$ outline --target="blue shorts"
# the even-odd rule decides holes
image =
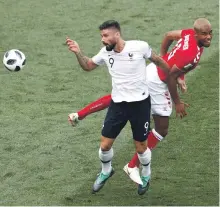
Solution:
[[[112,99],[106,115],[102,131],[102,136],[115,139],[117,137],[128,121],[130,122],[133,135],[133,139],[141,142],[146,140],[150,129],[150,121],[151,109],[150,96],[146,99],[141,101],[133,102],[126,102],[114,103]]]

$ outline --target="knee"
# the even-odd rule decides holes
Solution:
[[[168,116],[164,116],[154,115],[155,129],[155,130],[159,135],[163,137],[163,138],[167,136],[168,132],[169,122],[169,118]]]
[[[112,146],[107,143],[104,143],[102,141],[100,147],[102,151],[109,151],[110,150]]]
[[[155,129],[157,133],[159,133],[163,138],[167,136],[168,132],[168,128],[163,128],[165,129]]]
[[[166,137],[168,133],[168,129],[165,129],[160,133],[162,137]]]
[[[105,139],[101,139],[100,147],[102,151],[109,151],[112,147],[112,143]]]

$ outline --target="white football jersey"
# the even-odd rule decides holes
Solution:
[[[112,94],[111,94],[113,102],[120,102],[124,101],[129,102],[140,101],[146,99],[149,95],[148,89],[146,81],[146,59],[150,58],[152,50],[151,49],[147,42],[136,40],[132,40],[130,41],[126,41],[124,48],[120,53],[113,51],[107,51],[105,46],[102,48],[99,53],[92,58],[92,60],[95,64],[100,65],[106,64],[108,68],[110,74],[112,78]]]

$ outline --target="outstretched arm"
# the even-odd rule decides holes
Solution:
[[[68,120],[72,126],[74,126],[76,125],[78,121],[83,119],[90,114],[103,110],[108,107],[109,107],[111,100],[111,94],[108,94],[89,104],[75,113],[72,113],[68,115]]]
[[[80,51],[76,53],[75,54],[80,65],[82,69],[86,71],[90,71],[96,68],[98,66],[94,63],[93,63],[92,59],[84,55],[83,55],[81,51]]]
[[[170,46],[173,42],[174,41],[178,41],[181,37],[182,30],[173,30],[175,31],[170,31],[166,33],[163,39],[161,44],[160,55],[163,56],[166,54]]]
[[[92,60],[92,59],[82,54],[82,53],[77,42],[72,40],[67,37],[66,40],[66,44],[67,44],[70,51],[74,52],[80,65],[82,69],[86,71],[90,71],[96,68],[98,65],[95,64]]]

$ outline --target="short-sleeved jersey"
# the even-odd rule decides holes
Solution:
[[[172,49],[171,51],[162,57],[169,65],[171,69],[172,68],[174,64],[175,65],[181,70],[185,73],[186,73],[195,68],[197,65],[199,61],[203,51],[203,48],[198,47],[197,42],[194,36],[195,34],[194,30],[192,29],[184,29],[186,30],[182,30],[181,37],[181,38],[177,43]],[[159,77],[163,82],[166,78],[166,74],[158,67],[157,67]]]
[[[92,58],[92,60],[95,64],[100,65],[106,64],[108,68],[110,74],[112,78],[112,98],[114,102],[120,102],[124,101],[129,102],[140,101],[146,99],[149,95],[148,89],[146,81],[146,59],[151,58],[151,49],[147,42],[136,40],[129,40],[131,41],[126,41],[123,50],[119,53],[112,51],[107,51],[105,46],[102,48],[99,53]]]

